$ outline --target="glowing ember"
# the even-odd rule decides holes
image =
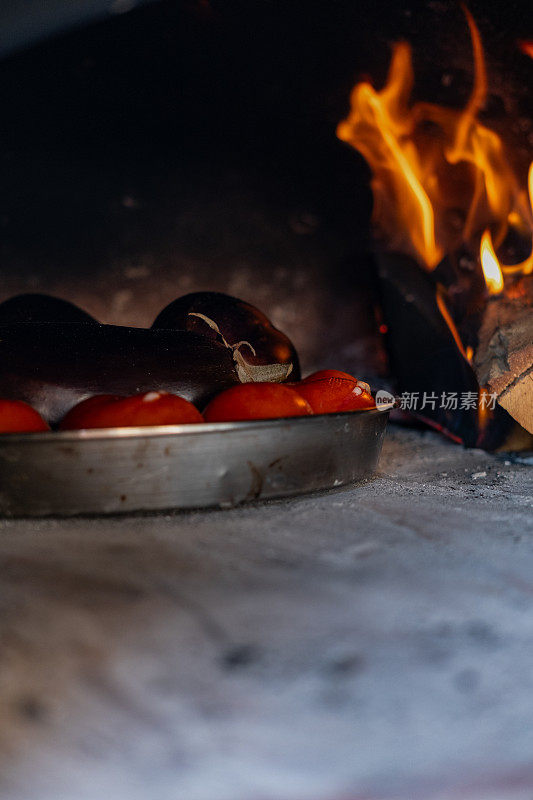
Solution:
[[[533,40],[523,40],[519,42],[519,46],[522,52],[527,55],[533,58]]]
[[[487,288],[490,294],[498,294],[502,292],[504,285],[503,277],[499,262],[493,247],[489,231],[487,229],[482,237],[480,251],[480,258]]]
[[[483,231],[484,267],[490,293],[500,292],[504,286],[501,272],[533,272],[533,254],[521,264],[499,267],[495,249],[501,247],[511,227],[523,236],[533,232],[533,217],[527,191],[522,189],[507,157],[501,138],[478,120],[478,116],[485,103],[487,91],[487,75],[479,32],[470,13],[464,9],[471,35],[474,59],[474,85],[465,109],[454,109],[423,102],[410,104],[409,100],[414,79],[410,46],[404,42],[395,44],[386,85],[378,92],[368,81],[357,84],[351,94],[351,113],[338,126],[337,135],[362,153],[372,168],[372,186],[374,197],[374,222],[386,238],[388,247],[412,254],[427,269],[432,270],[445,254],[466,246],[475,253]],[[529,195],[533,194],[533,169],[529,171]]]

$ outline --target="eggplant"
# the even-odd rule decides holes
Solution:
[[[20,294],[0,303],[0,324],[23,323],[48,323],[52,322],[63,323],[89,323],[98,324],[96,320],[86,312],[71,302],[49,295],[34,293],[36,294]]]
[[[190,331],[134,328],[88,323],[21,322],[0,325],[0,397],[27,401],[52,425],[58,423],[71,407],[88,396],[99,393],[125,395],[154,390],[168,391],[178,394],[202,409],[214,395],[240,382],[232,352],[222,344]]]
[[[219,292],[196,292],[184,296],[172,302],[162,310],[152,325],[153,329],[175,329],[193,332],[201,335],[213,342],[221,342],[232,352],[241,382],[268,380],[282,382],[289,379],[293,381],[300,379],[300,365],[295,347],[285,334],[273,326],[269,319],[254,306],[237,298]]]

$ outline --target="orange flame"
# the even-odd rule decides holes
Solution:
[[[466,360],[470,362],[473,354],[470,347],[469,353],[465,350],[460,336],[455,324],[446,305],[445,298],[445,291],[441,284],[437,284],[436,300],[439,310],[447,325],[459,351]]]
[[[502,292],[504,285],[503,276],[500,265],[492,244],[490,233],[487,229],[482,236],[480,250],[480,258],[485,280],[489,293],[494,295]]]
[[[462,245],[473,246],[483,233],[485,267],[490,264],[490,292],[502,291],[503,285],[502,273],[533,272],[533,254],[521,264],[499,267],[495,251],[504,241],[511,226],[521,233],[533,231],[533,168],[529,173],[529,194],[522,190],[506,154],[501,138],[478,120],[478,116],[485,103],[487,91],[487,74],[479,31],[468,9],[464,8],[472,43],[474,62],[474,81],[470,97],[464,109],[454,109],[429,103],[409,103],[414,77],[410,46],[404,42],[395,44],[385,87],[378,92],[368,81],[357,84],[352,91],[350,114],[337,128],[338,137],[360,151],[372,168],[372,186],[374,197],[374,222],[387,238],[389,247],[412,253],[426,269],[432,270],[447,252],[452,252]]]
[[[532,243],[531,252],[528,258],[521,262],[514,265],[501,265],[502,271],[506,274],[514,274],[521,273],[525,275],[531,274],[533,271],[533,233],[532,236]],[[529,201],[531,210],[533,213],[533,161],[530,165],[528,175],[528,183]],[[510,222],[512,223],[513,219],[511,218]],[[514,223],[518,223],[519,226],[519,220]]]
[[[400,43],[395,46],[386,87],[380,92],[376,92],[370,84],[365,82],[356,85],[351,96],[352,110],[347,120],[340,123],[337,129],[337,137],[351,144],[362,153],[373,169],[372,187],[375,199],[375,218],[383,218],[387,212],[385,200],[389,191],[396,200],[394,211],[402,227],[409,231],[412,244],[419,257],[430,267],[434,267],[441,259],[442,253],[435,240],[433,207],[423,183],[424,168],[411,139],[414,127],[414,118],[407,105],[414,79],[410,47],[405,43]]]

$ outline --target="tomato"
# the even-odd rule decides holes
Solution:
[[[84,421],[89,412],[93,412],[97,409],[104,407],[113,401],[119,400],[124,398],[120,396],[107,394],[102,394],[89,397],[78,403],[65,415],[60,424],[60,429],[67,430],[79,429],[84,427]]]
[[[205,420],[193,404],[176,395],[163,392],[149,392],[128,397],[118,397],[110,395],[99,395],[86,399],[72,409],[61,422],[60,429],[65,430],[85,428],[125,427],[201,423]]]
[[[227,389],[213,399],[208,405],[204,412],[205,419],[209,422],[235,421],[311,415],[312,409],[305,399],[293,388],[283,384],[263,382],[243,384]]]
[[[296,389],[308,402],[314,413],[329,413],[374,408],[375,403],[367,384],[346,373],[335,370],[322,370],[312,374],[295,385]]]
[[[25,402],[5,399],[0,399],[0,433],[27,432],[38,432],[51,430],[48,425],[37,411]]]

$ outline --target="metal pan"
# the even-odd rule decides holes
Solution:
[[[371,476],[377,465],[390,408],[305,417],[233,423],[223,423],[0,435],[0,514],[11,516],[70,515],[84,513],[112,513],[130,511],[234,506],[252,500],[283,497],[340,486]]]

